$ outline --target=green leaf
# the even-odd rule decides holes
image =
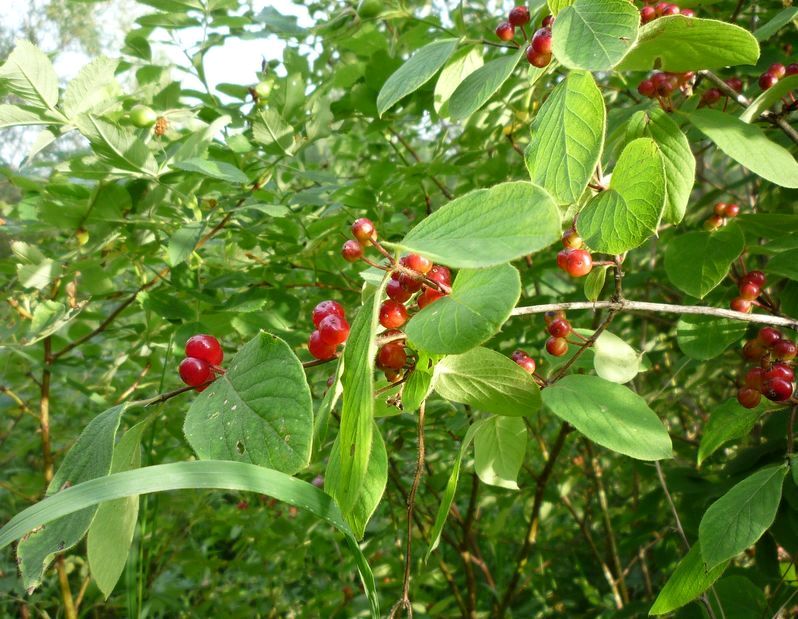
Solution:
[[[380,615],[375,582],[370,568],[355,539],[334,502],[327,494],[310,484],[276,471],[245,463],[221,461],[192,461],[153,466],[111,475],[79,484],[35,504],[13,517],[0,531],[0,550],[28,533],[61,518],[89,509],[93,514],[95,506],[103,502],[156,492],[189,489],[227,489],[264,494],[305,510],[329,523],[345,535],[348,549],[354,558],[370,603],[372,619],[378,619]]]
[[[30,329],[30,337],[24,341],[24,345],[29,346],[57,332],[76,318],[86,306],[86,301],[80,303],[74,307],[67,309],[63,303],[49,300],[45,300],[35,308],[31,322]]]
[[[772,276],[785,277],[789,279],[798,281],[798,248],[781,252],[771,258],[766,267],[766,272]]]
[[[726,569],[728,561],[722,563],[707,572],[702,559],[700,542],[696,542],[681,560],[658,595],[648,615],[659,615],[666,614],[681,607],[694,600],[710,588]]]
[[[790,75],[782,78],[773,86],[758,96],[746,109],[740,116],[741,120],[748,123],[757,121],[762,113],[770,109],[776,104],[781,102],[783,97],[787,96],[798,88],[798,75]],[[793,10],[798,11],[798,7]]]
[[[451,96],[466,77],[484,65],[481,47],[474,46],[465,48],[455,53],[443,69],[436,83],[434,94],[434,108],[441,117],[447,117],[449,108],[448,103]]]
[[[87,553],[92,577],[107,601],[123,571],[132,542],[138,516],[139,504],[139,497],[135,495],[100,504],[87,535]],[[114,449],[110,473],[116,473],[139,468],[141,463],[141,443],[144,432],[154,420],[157,413],[132,427],[124,434]]]
[[[398,245],[405,250],[420,253],[437,262],[456,268],[477,268],[499,265],[540,250],[555,242],[561,236],[561,220],[559,210],[550,195],[541,188],[528,182],[509,182],[471,192],[450,202],[416,225]]]
[[[352,513],[356,505],[359,489],[366,477],[373,439],[374,399],[374,362],[377,351],[374,335],[377,329],[379,309],[387,279],[387,275],[371,296],[367,298],[353,321],[343,356],[344,368],[342,378],[343,397],[338,440],[341,444],[340,472],[336,486],[330,489],[345,515]]]
[[[728,492],[709,507],[702,517],[699,527],[699,537],[701,544],[701,554],[708,569],[712,569],[740,553],[755,543],[774,522],[781,498],[783,481],[789,469],[786,465],[782,464],[761,469],[737,484]]]
[[[0,128],[16,126],[51,125],[54,121],[40,114],[40,112],[15,105],[7,104],[0,104]]]
[[[61,265],[48,258],[36,247],[21,241],[12,241],[10,245],[12,252],[19,262],[16,266],[19,283],[25,288],[33,288],[41,290],[48,286],[61,275]]]
[[[594,173],[602,152],[606,121],[606,110],[602,96],[591,73],[572,72],[553,90],[534,119],[531,130],[532,138],[525,152],[526,165],[532,181],[545,189],[562,204],[572,204],[578,200]]]
[[[595,302],[600,296],[605,284],[607,271],[609,267],[605,266],[593,268],[589,274],[585,277],[584,288],[585,297],[589,301]]]
[[[94,152],[101,160],[119,170],[155,176],[157,172],[157,164],[151,152],[143,142],[134,136],[132,131],[88,115],[83,115],[73,120],[80,131],[91,143],[94,148]]]
[[[736,398],[730,398],[711,411],[709,420],[704,427],[697,455],[697,464],[699,468],[704,461],[729,441],[747,436],[765,408],[763,403],[753,409],[744,408],[737,402]]]
[[[522,419],[498,416],[493,416],[486,420],[485,424],[480,426],[474,437],[475,457],[475,470],[480,480],[489,485],[510,489],[518,489],[517,476],[522,465],[526,449],[527,437],[526,427]]]
[[[613,172],[609,188],[593,197],[579,215],[577,229],[587,245],[595,251],[614,254],[620,254],[639,246],[655,233],[660,222],[665,204],[665,179],[663,158],[656,143],[648,138],[640,138],[631,142],[624,148]]]
[[[787,7],[778,13],[769,21],[757,29],[753,34],[759,42],[765,41],[775,34],[783,27],[798,17],[798,7]]]
[[[444,398],[452,401],[470,405],[479,410],[505,416],[529,416],[539,410],[541,403],[540,390],[530,374],[504,355],[486,348],[475,348],[463,354],[447,356],[436,365],[433,387],[436,392]]]
[[[481,108],[512,74],[517,64],[524,54],[523,45],[517,52],[489,62],[468,75],[452,94],[449,100],[449,115],[454,120],[463,120]]]
[[[173,168],[191,172],[196,172],[202,175],[236,184],[245,184],[249,182],[247,175],[233,165],[223,162],[195,158],[171,164]]]
[[[282,340],[273,335],[261,332],[240,349],[230,362],[226,371],[194,400],[186,416],[183,429],[187,439],[199,458],[208,460],[217,459],[249,462],[290,474],[295,473],[308,465],[312,443],[313,421],[312,402],[303,367],[289,346]]]
[[[47,497],[63,493],[64,489],[95,478],[107,476],[111,468],[115,437],[126,405],[120,405],[107,410],[96,417],[88,424],[67,454],[48,487],[46,493]],[[18,563],[25,588],[31,591],[41,584],[44,571],[57,554],[73,547],[81,540],[88,530],[96,511],[96,507],[88,507],[59,520],[48,526],[30,533],[17,546]],[[31,531],[27,528],[23,533]]]
[[[26,40],[19,40],[4,64],[0,68],[0,84],[32,106],[54,110],[58,100],[58,79],[52,64],[47,56],[38,48]]]
[[[266,146],[275,146],[285,154],[289,154],[294,142],[294,131],[292,126],[287,123],[277,111],[269,108],[264,108],[260,113],[258,120],[252,124],[253,137],[256,141]]]
[[[572,425],[589,439],[616,452],[641,460],[657,460],[672,458],[672,444],[667,431],[655,413],[649,408],[644,399],[627,388],[595,376],[583,375],[571,375],[542,390],[543,403],[558,416]]]
[[[475,422],[468,429],[465,435],[455,458],[447,485],[441,498],[441,502],[437,512],[435,522],[430,533],[430,543],[424,561],[428,561],[432,553],[439,545],[441,534],[451,508],[456,491],[463,457],[478,431],[490,420],[488,419],[483,419]]]
[[[377,107],[380,117],[402,98],[417,90],[426,83],[442,68],[457,46],[459,40],[452,38],[448,38],[429,43],[417,51],[395,72],[388,79],[381,88],[377,98]]]
[[[630,121],[627,134],[629,138],[649,137],[655,141],[663,158],[665,177],[666,202],[663,218],[667,223],[678,224],[683,219],[693,186],[695,182],[696,162],[686,136],[668,114],[658,108],[636,113]]]
[[[745,246],[745,238],[739,227],[734,223],[730,223],[715,232],[701,231],[692,231],[671,239],[666,245],[664,259],[665,269],[669,279],[676,287],[688,294],[698,298],[703,298],[724,280],[728,273],[731,263],[741,255]]]
[[[759,57],[759,46],[753,35],[743,28],[721,21],[676,15],[658,18],[641,27],[637,42],[617,69],[621,71],[648,71],[654,69],[672,72],[683,72],[743,65],[755,65]]]
[[[716,617],[725,617],[725,619],[749,619],[753,617],[767,616],[768,603],[763,590],[758,584],[754,584],[750,579],[738,574],[733,574],[723,578],[717,582],[713,588],[713,595],[708,596],[708,600],[714,611]]]
[[[179,162],[198,158],[204,159],[209,145],[215,137],[233,121],[229,115],[222,115],[209,124],[202,128],[191,133],[173,154],[171,160]]]
[[[642,370],[642,355],[623,340],[609,331],[604,331],[598,338],[593,347],[594,354],[593,359],[594,367],[599,377],[614,383],[623,384],[629,382]]]
[[[761,177],[783,187],[798,188],[798,164],[788,150],[772,141],[767,136],[758,126],[752,125],[730,115],[717,110],[701,109],[685,115],[695,127],[715,143],[718,148],[728,156]]]
[[[428,396],[432,388],[433,374],[432,370],[428,371],[420,370],[418,364],[402,388],[402,410],[406,413],[412,413],[419,409],[422,403]]]
[[[65,114],[70,118],[74,118],[80,114],[89,113],[101,115],[113,107],[118,105],[117,97],[121,92],[121,88],[115,78],[115,71],[120,61],[101,56],[82,68],[75,78],[68,85],[63,96],[63,106]]]
[[[574,0],[548,0],[547,3],[549,10],[551,14],[556,16],[562,9],[574,3]]]
[[[388,459],[385,445],[376,422],[373,426],[373,434],[372,447],[365,476],[359,489],[352,511],[344,516],[345,519],[358,539],[362,538],[367,524],[379,504],[386,487],[388,475]],[[340,462],[340,453],[339,440],[337,439],[333,446],[325,472],[325,489],[330,494],[339,482]]]
[[[561,9],[552,28],[553,36],[553,55],[560,63],[571,69],[581,69],[593,71],[602,71],[611,69],[619,63],[629,51],[637,38],[640,21],[639,11],[633,4],[625,0],[575,0],[572,5]]]
[[[205,225],[202,223],[191,223],[180,228],[170,236],[167,251],[169,266],[175,266],[182,263],[190,257],[202,235]]]
[[[460,270],[452,286],[452,293],[427,306],[409,321],[405,330],[410,342],[422,350],[435,354],[456,354],[463,353],[485,342],[499,331],[520,297],[521,287],[519,272],[513,267],[505,264],[493,268],[476,270]]]
[[[677,324],[677,341],[680,349],[690,358],[700,360],[708,360],[719,356],[730,346],[742,338],[746,334],[747,326],[744,322],[697,315],[684,315]]]

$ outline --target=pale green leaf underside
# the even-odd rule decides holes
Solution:
[[[472,73],[484,65],[482,51],[478,46],[461,49],[451,58],[443,69],[436,83],[434,91],[434,109],[442,116],[448,116],[448,103],[451,96],[460,84]]]
[[[457,120],[465,119],[478,110],[486,103],[510,76],[524,53],[523,46],[519,51],[489,62],[468,75],[453,92],[449,100],[449,113],[452,119]]]
[[[476,473],[482,482],[494,486],[510,489],[518,489],[517,476],[522,465],[526,449],[527,437],[527,432],[524,420],[516,417],[493,416],[487,420],[485,424],[480,427],[474,437],[475,458],[474,463]]]
[[[14,49],[0,68],[0,82],[12,93],[18,96],[31,106],[53,110],[58,101],[58,79],[52,64],[47,56],[37,47],[25,39],[17,41]]]

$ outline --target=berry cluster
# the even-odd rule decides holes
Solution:
[[[645,79],[639,83],[637,90],[640,95],[653,99],[658,99],[663,108],[670,109],[666,103],[677,89],[684,91],[688,91],[692,87],[692,83],[695,77],[695,72],[678,73],[660,72],[654,72],[650,78]]]
[[[567,337],[574,332],[570,323],[567,319],[564,312],[560,310],[546,313],[544,318],[547,326],[547,331],[550,337],[547,340],[545,346],[548,353],[556,357],[564,356],[568,352],[569,344]]]
[[[225,373],[220,366],[223,359],[223,352],[219,340],[212,336],[203,334],[193,336],[186,342],[185,349],[186,356],[179,365],[178,371],[183,383],[196,388],[197,392],[204,391],[217,374]]]
[[[737,395],[738,402],[746,408],[754,408],[759,404],[762,395],[773,402],[784,402],[790,399],[795,392],[794,373],[791,364],[798,354],[798,348],[794,342],[784,337],[777,329],[766,327],[760,330],[756,338],[747,342],[743,349],[743,354],[746,359],[758,362],[758,365],[749,369],[744,376],[743,386],[739,388]]]
[[[551,27],[554,22],[554,17],[550,15],[543,19],[541,26],[532,36],[526,50],[526,56],[529,63],[538,68],[543,68],[550,63],[552,56],[552,32]],[[515,29],[520,28],[525,42],[527,38],[525,27],[530,21],[530,14],[528,8],[520,5],[511,10],[508,16],[508,21],[500,23],[496,30],[496,34],[499,39],[506,42],[513,41],[516,35]]]
[[[592,270],[593,264],[592,254],[584,248],[584,242],[573,226],[564,232],[562,238],[562,242],[565,249],[561,250],[557,255],[557,263],[558,267],[573,277],[581,277],[586,275]]]
[[[759,86],[763,91],[767,90],[776,85],[777,82],[782,78],[786,76],[798,75],[798,63],[793,63],[785,67],[785,65],[780,63],[775,63],[770,66],[768,70],[759,77]]]
[[[312,320],[316,329],[311,333],[308,344],[308,349],[311,355],[317,359],[323,361],[329,360],[335,357],[337,353],[337,347],[345,342],[349,336],[350,328],[345,316],[345,310],[341,304],[332,300],[325,300],[316,305],[312,313]]]
[[[651,1],[652,0],[644,0],[646,5],[640,9],[641,23],[646,24],[660,17],[680,14],[686,17],[695,17],[695,12],[691,9],[682,9],[677,5],[672,3]]]
[[[726,225],[729,219],[732,219],[738,216],[740,212],[740,208],[738,204],[719,202],[714,206],[713,213],[704,223],[704,228],[710,231],[714,231]]]
[[[766,282],[766,277],[764,273],[760,271],[750,271],[739,279],[738,284],[739,296],[734,298],[731,302],[730,306],[732,310],[744,313],[751,313],[756,302],[759,297]]]

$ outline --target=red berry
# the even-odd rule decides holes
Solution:
[[[728,78],[725,82],[731,89],[739,93],[743,91],[743,83],[741,79],[737,77]]]
[[[565,249],[558,252],[557,257],[557,264],[559,268],[565,271],[567,270],[567,263],[568,257],[573,250]]]
[[[763,385],[762,394],[769,400],[777,402],[782,402],[787,400],[793,395],[793,386],[791,382],[780,378],[774,378],[763,381]]]
[[[358,241],[349,239],[345,242],[341,251],[343,258],[348,262],[357,262],[363,255],[363,249]]]
[[[552,49],[552,31],[548,28],[539,28],[534,34],[531,42],[531,46],[537,54],[550,54]]]
[[[345,319],[345,312],[340,303],[330,300],[325,300],[316,305],[312,313],[312,320],[315,327],[318,327],[322,320],[329,315],[335,315],[342,319]]]
[[[778,82],[778,78],[773,75],[769,73],[765,73],[760,76],[759,81],[759,86],[764,92],[772,87]]]
[[[403,286],[399,280],[390,279],[386,287],[386,293],[388,297],[400,303],[403,303],[409,300],[412,295],[413,294]]]
[[[409,254],[400,259],[400,263],[407,268],[422,274],[427,274],[432,269],[433,265],[432,261],[424,257],[417,254]]]
[[[663,11],[662,16],[665,16],[676,15],[680,13],[680,9],[677,5],[671,4]]]
[[[764,327],[758,332],[757,339],[760,342],[767,348],[771,348],[782,339],[782,335],[780,331],[771,327]]]
[[[753,283],[757,285],[761,288],[765,286],[766,280],[766,275],[761,271],[754,270],[756,271],[751,271],[744,276],[743,279],[746,283]]]
[[[654,84],[651,79],[645,79],[639,83],[637,90],[640,95],[649,98],[653,98],[656,93],[656,89]]]
[[[545,313],[544,318],[546,325],[548,325],[555,321],[559,319],[565,319],[566,315],[563,310],[553,310]]]
[[[792,63],[786,67],[785,74],[787,76],[795,75],[798,74],[798,63]]]
[[[381,369],[392,369],[397,370],[403,368],[407,360],[407,357],[403,342],[390,342],[379,349],[377,357],[377,366]]]
[[[753,283],[745,283],[739,286],[740,297],[745,300],[752,301],[758,298],[761,292],[761,289]]]
[[[681,11],[681,15],[687,17],[691,17],[689,18],[695,17],[695,11],[691,9],[682,9]]]
[[[308,343],[308,349],[311,355],[317,359],[322,360],[328,360],[334,358],[336,355],[336,346],[325,343],[321,338],[320,332],[318,330],[314,330],[311,334]]]
[[[715,103],[721,99],[722,95],[721,91],[716,88],[711,88],[704,93],[701,100],[704,105],[711,105]]]
[[[761,393],[755,389],[748,387],[739,389],[737,397],[738,402],[744,407],[750,409],[756,408],[761,400]]]
[[[744,378],[744,382],[745,386],[758,390],[761,390],[762,384],[765,376],[765,372],[762,368],[754,367],[747,372]]]
[[[725,214],[726,218],[733,218],[738,216],[740,212],[740,207],[736,204],[731,203],[726,205]]]
[[[785,361],[790,361],[794,359],[798,356],[798,348],[795,343],[786,339],[782,339],[773,346],[773,354],[777,359]]]
[[[550,28],[554,25],[555,18],[553,15],[547,15],[542,21],[541,26]]]
[[[404,305],[394,300],[390,299],[382,303],[379,312],[379,320],[381,325],[388,329],[393,329],[401,327],[407,321],[408,315],[407,310]]]
[[[656,73],[651,78],[655,88],[656,92],[659,96],[666,97],[670,96],[679,85],[678,80],[674,75],[667,73]]]
[[[665,11],[668,10],[671,5],[666,2],[660,2],[655,5],[655,12],[658,17],[665,15]]]
[[[573,277],[581,277],[587,275],[592,269],[592,265],[593,263],[591,254],[587,250],[581,249],[571,250],[571,252],[567,257],[565,271]]]
[[[763,377],[765,381],[768,380],[777,378],[791,382],[795,379],[794,371],[789,366],[783,363],[775,363],[770,369],[765,372]]]
[[[185,353],[187,357],[195,358],[205,362],[208,364],[216,366],[220,365],[223,359],[223,351],[217,338],[210,335],[200,334],[191,337],[186,343],[185,349]]]
[[[350,327],[346,320],[334,315],[329,315],[322,320],[318,326],[318,330],[321,340],[326,344],[334,346],[344,343],[347,339],[350,331]]]
[[[446,296],[445,294],[434,289],[425,287],[424,291],[421,293],[417,299],[418,308],[422,309],[428,305]]]
[[[558,357],[565,355],[568,350],[568,342],[563,338],[549,337],[546,342],[546,349],[549,354]]]
[[[451,271],[447,267],[440,265],[434,265],[427,274],[427,278],[440,284],[447,286],[451,286]]]
[[[726,214],[727,204],[723,202],[718,202],[720,203],[716,203],[713,209],[714,214],[720,217],[724,217]]]
[[[375,227],[372,221],[366,218],[358,218],[352,225],[352,232],[355,238],[363,244],[365,244],[377,237]]]
[[[584,245],[583,240],[573,227],[568,229],[563,233],[562,238],[562,242],[564,247],[568,249],[579,249]]]
[[[212,375],[212,371],[208,362],[199,358],[191,357],[187,357],[182,360],[178,369],[181,380],[186,384],[193,387],[198,387],[203,385],[211,379]]]
[[[552,337],[559,338],[564,338],[572,332],[572,328],[569,322],[564,319],[557,319],[550,323],[547,328],[548,332]]]
[[[704,228],[709,231],[714,231],[718,229],[723,226],[724,222],[724,217],[716,215],[711,215],[704,223]]]
[[[765,346],[757,340],[750,340],[743,346],[743,353],[744,357],[750,360],[757,360],[766,354]]]
[[[514,37],[514,29],[513,25],[508,22],[504,22],[498,25],[495,31],[496,35],[500,40],[505,41],[511,41]]]
[[[510,356],[510,357],[513,361],[517,361],[519,359],[530,356],[523,350],[519,349],[516,349]]]
[[[397,278],[401,286],[406,290],[412,294],[420,290],[423,284],[422,279],[414,277],[410,275],[405,273],[400,273]]]
[[[536,369],[536,362],[531,357],[524,355],[526,356],[516,359],[515,358],[515,362],[526,371],[530,374],[534,373]]]
[[[655,8],[651,6],[646,6],[640,9],[641,23],[645,24],[653,20],[657,17]]]
[[[517,27],[526,25],[530,20],[530,12],[526,6],[515,6],[509,13],[508,18],[510,24]]]
[[[774,63],[768,69],[767,73],[769,73],[778,79],[783,78],[786,74],[786,68],[783,64],[779,63]]]
[[[550,63],[551,59],[551,54],[541,54],[535,51],[533,47],[529,46],[526,51],[526,56],[529,63],[537,68],[541,68],[546,67]]]
[[[732,310],[743,313],[751,313],[753,306],[752,302],[748,300],[741,297],[737,297],[732,300],[730,306]]]

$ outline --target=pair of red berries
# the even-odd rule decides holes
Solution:
[[[759,87],[764,91],[773,87],[782,78],[786,76],[798,75],[798,63],[793,63],[787,66],[780,63],[775,63],[770,66],[768,70],[759,77]]]
[[[344,244],[341,251],[343,258],[349,262],[355,262],[364,257],[364,247],[376,240],[377,236],[376,228],[371,220],[366,218],[359,218],[353,223],[351,228],[354,239],[347,240]]]
[[[219,367],[223,359],[223,352],[220,342],[213,335],[199,334],[191,337],[186,343],[185,348],[186,357],[181,362],[178,369],[180,377],[184,383],[195,388],[199,392],[203,391],[215,377],[217,373],[223,373],[223,370]]]
[[[742,352],[746,358],[759,360],[760,365],[749,369],[745,374],[743,385],[738,391],[737,398],[739,403],[746,408],[754,408],[759,404],[762,395],[773,402],[784,402],[790,399],[795,391],[795,378],[794,371],[790,364],[798,354],[798,348],[791,340],[784,338],[778,330],[770,327],[766,327],[760,330],[756,338],[746,343]]]
[[[564,232],[562,238],[562,242],[565,249],[561,250],[557,255],[557,264],[559,268],[573,277],[581,277],[587,275],[592,269],[593,264],[592,255],[584,247],[584,242],[573,226]]]
[[[700,106],[710,106],[717,102],[724,97],[723,93],[717,88],[710,88],[704,92],[701,98]],[[724,80],[725,83],[729,88],[738,93],[742,93],[744,85],[741,79],[737,77],[734,77]]]
[[[738,216],[740,212],[740,208],[739,205],[731,203],[719,202],[713,207],[713,214],[704,223],[704,228],[710,231],[714,231],[720,228],[726,224],[728,219],[732,219]]]
[[[530,22],[531,17],[528,8],[524,6],[515,6],[509,13],[508,20],[499,24],[495,31],[497,37],[503,41],[508,42],[514,39],[515,35],[515,28],[520,28],[523,30],[524,26]]]
[[[660,17],[680,14],[686,17],[695,17],[695,12],[691,9],[682,9],[676,4],[664,2],[650,2],[646,0],[646,6],[642,7],[640,11],[641,23],[646,24]]]
[[[668,98],[676,89],[684,87],[695,78],[695,72],[691,72],[682,73],[656,72],[650,77],[640,82],[637,89],[639,94],[652,99],[657,97]]]
[[[324,361],[334,358],[337,353],[337,347],[345,342],[349,336],[350,328],[345,316],[345,310],[341,304],[332,300],[325,300],[316,305],[312,313],[312,320],[316,329],[311,333],[308,344],[308,349],[311,355],[317,359]]]
[[[566,318],[564,311],[552,311],[546,313],[544,317],[547,327],[547,331],[550,337],[547,340],[545,345],[547,352],[553,356],[558,357],[564,356],[568,352],[569,344],[567,338],[573,331],[571,324]]]
[[[766,277],[764,273],[760,271],[751,271],[739,279],[738,286],[739,296],[735,297],[730,304],[732,310],[744,313],[749,313],[753,310],[754,302],[760,295],[766,283]]]
[[[405,347],[405,342],[404,335],[400,330],[390,329],[382,333],[382,337],[396,337],[402,339],[395,339],[381,346],[377,353],[376,364],[377,368],[383,370],[386,378],[389,382],[395,382],[401,378],[401,371],[407,363],[408,356]]]

